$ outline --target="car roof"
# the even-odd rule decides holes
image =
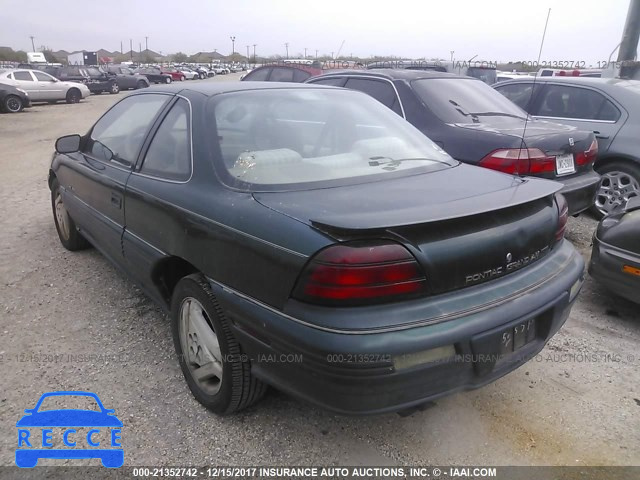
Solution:
[[[523,78],[511,79],[502,83],[512,83],[525,81],[532,82],[535,77],[535,83],[544,82],[573,83],[591,85],[602,85],[631,86],[640,86],[640,80],[634,80],[609,77],[596,77],[574,76],[546,76],[542,77],[538,76],[520,76]]]
[[[445,78],[459,78],[468,79],[473,78],[454,74],[430,70],[389,69],[385,68],[379,69],[355,70],[347,70],[335,71],[312,78],[318,78],[321,76],[334,76],[338,75],[359,76],[369,77],[373,76],[394,80],[411,80],[422,79]]]
[[[183,83],[174,83],[166,85],[151,87],[145,89],[138,93],[143,94],[149,92],[173,93],[175,94],[186,91],[190,91],[200,93],[206,96],[211,96],[224,93],[243,91],[270,90],[275,89],[296,89],[329,88],[336,88],[326,86],[302,84],[303,83],[286,82],[242,81],[244,82],[203,82],[185,87]]]

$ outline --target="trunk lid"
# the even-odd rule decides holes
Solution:
[[[531,178],[523,179],[462,164],[456,167],[415,176],[356,185],[304,191],[254,193],[254,198],[264,206],[313,226],[338,240],[374,238],[388,238],[401,242],[410,249],[424,269],[431,293],[439,293],[485,282],[515,271],[542,258],[553,245],[558,216],[553,196],[562,186],[554,182]]]
[[[541,120],[528,120],[525,127],[525,120],[511,117],[495,115],[483,115],[478,117],[479,123],[457,123],[454,127],[490,134],[495,133],[493,145],[488,145],[486,141],[484,146],[490,149],[483,154],[487,154],[494,150],[505,148],[536,148],[541,150],[549,156],[572,155],[574,162],[574,172],[562,175],[558,175],[557,171],[536,174],[537,177],[552,179],[570,177],[592,170],[592,164],[578,165],[576,154],[587,151],[595,137],[592,132],[579,130],[574,127]],[[512,137],[506,142],[504,136]]]

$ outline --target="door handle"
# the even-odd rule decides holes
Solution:
[[[609,137],[609,135],[604,135],[597,131],[592,132],[595,134],[596,138],[603,139],[608,139]]]
[[[115,192],[111,192],[111,204],[115,206],[119,209],[121,208],[122,204],[122,196],[119,194]]]

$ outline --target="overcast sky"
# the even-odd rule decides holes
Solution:
[[[42,44],[54,50],[96,50],[100,48],[119,51],[121,40],[126,51],[132,38],[135,51],[148,38],[148,48],[164,53],[214,51],[229,55],[232,47],[230,36],[236,36],[236,51],[246,55],[246,45],[256,44],[257,55],[285,54],[285,42],[289,42],[289,53],[292,58],[306,49],[308,55],[337,53],[343,41],[342,55],[369,56],[373,54],[450,59],[451,49],[456,59],[480,58],[493,61],[537,60],[548,8],[551,14],[541,60],[582,61],[589,63],[606,60],[620,41],[630,0],[455,0],[419,1],[395,0],[391,2],[350,0],[293,1],[273,0],[107,0],[0,0],[0,45],[31,51],[30,35],[34,35],[37,50]]]

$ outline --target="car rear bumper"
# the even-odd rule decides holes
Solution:
[[[594,171],[570,178],[563,179],[562,177],[555,179],[565,185],[560,192],[565,196],[569,206],[569,215],[575,215],[593,206],[600,181],[600,175]]]
[[[593,241],[592,254],[589,266],[589,274],[599,283],[616,294],[633,302],[640,304],[640,276],[625,273],[623,269],[625,265],[640,269],[640,256],[602,242],[594,234]]]
[[[536,355],[565,322],[583,281],[584,265],[582,258],[566,240],[536,265],[487,284],[440,296],[421,300],[417,303],[362,308],[362,314],[389,314],[390,328],[354,331],[347,328],[349,315],[354,315],[354,309],[335,309],[309,306],[310,314],[305,316],[303,304],[298,304],[294,314],[286,314],[210,280],[212,287],[244,351],[239,361],[250,361],[253,375],[283,391],[327,409],[345,414],[373,414],[405,409],[454,392],[476,388],[491,382],[520,366]],[[516,351],[502,354],[503,335],[533,319],[537,323],[530,341]],[[345,329],[326,328],[309,322],[321,310],[332,317],[344,315]],[[467,308],[469,298],[484,299],[482,303]],[[433,317],[423,317],[435,305]],[[529,277],[526,289],[520,282]]]

